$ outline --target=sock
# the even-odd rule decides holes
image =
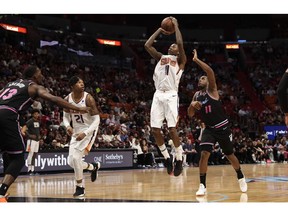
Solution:
[[[7,187],[9,186],[3,183],[0,185],[0,196],[5,196],[6,193],[9,187]]]
[[[165,159],[170,158],[170,156],[167,149],[165,144],[164,144],[160,146],[159,147],[159,148],[161,152]]]
[[[88,164],[87,170],[92,171],[94,168],[93,164],[89,163]]]
[[[206,189],[206,173],[202,174],[204,173],[200,173],[200,183],[202,183],[205,187]]]
[[[244,176],[241,170],[241,168],[237,169],[239,170],[235,170],[237,174],[237,178],[239,179],[244,178]]]
[[[31,166],[31,171],[34,172],[34,165]]]
[[[77,183],[76,181],[76,186],[82,187],[83,189],[83,183],[81,182],[82,183]]]
[[[175,147],[176,155],[176,160],[181,161],[182,161],[183,158],[182,155],[183,150],[181,145],[177,147]]]

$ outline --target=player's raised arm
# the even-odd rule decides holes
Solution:
[[[197,50],[195,48],[193,51],[193,60],[196,64],[200,66],[203,71],[207,74],[208,83],[208,90],[213,96],[218,98],[219,96],[217,89],[216,78],[215,79],[215,74],[212,68],[207,64],[198,58]]]
[[[154,42],[158,35],[162,32],[163,32],[163,29],[162,28],[158,28],[150,37],[146,42],[144,46],[146,50],[152,57],[158,61],[159,61],[162,55],[162,53],[158,52],[154,46],[153,45]]]

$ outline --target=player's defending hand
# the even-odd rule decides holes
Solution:
[[[198,58],[197,51],[195,48],[192,53],[193,55],[193,59],[191,59],[195,62]]]
[[[77,110],[81,113],[90,113],[91,112],[91,108],[89,107],[79,107],[79,110]]]

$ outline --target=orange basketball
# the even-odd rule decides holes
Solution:
[[[162,28],[171,34],[175,32],[174,24],[172,23],[172,19],[169,17],[167,17],[163,19],[161,23],[161,28]]]

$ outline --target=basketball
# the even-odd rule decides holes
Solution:
[[[168,32],[172,34],[173,33],[175,32],[174,24],[172,23],[172,19],[169,17],[167,17],[163,19],[161,23],[161,28],[162,28]]]

